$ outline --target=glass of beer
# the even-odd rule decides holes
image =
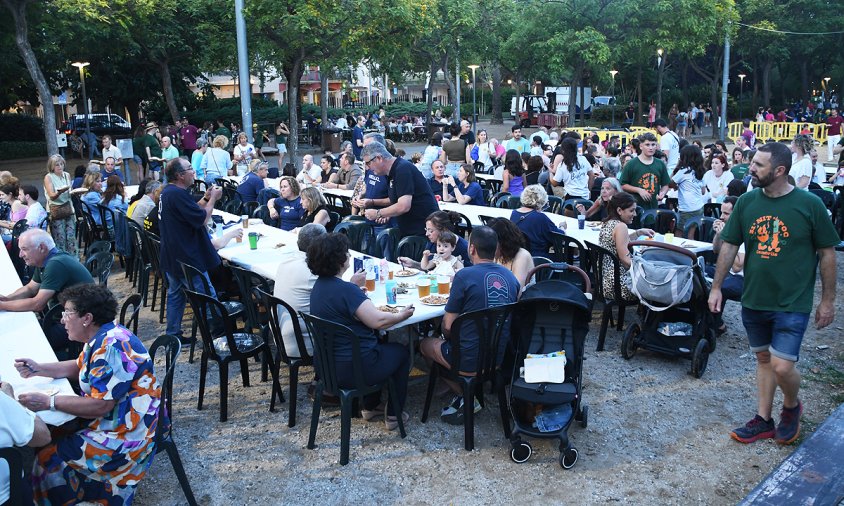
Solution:
[[[375,274],[373,270],[369,270],[366,274],[365,287],[368,292],[374,293],[375,289]]]
[[[247,215],[242,215],[241,218],[242,228],[247,229],[249,226],[249,216]]]
[[[451,277],[447,275],[441,275],[437,277],[438,286],[439,290],[439,294],[444,295],[448,295],[450,292],[450,285]]]
[[[418,279],[417,284],[418,294],[420,298],[426,297],[426,296],[430,295],[430,279],[424,276]]]

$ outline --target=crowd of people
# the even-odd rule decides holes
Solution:
[[[300,171],[282,170],[278,183],[279,195],[268,202],[267,214],[282,230],[296,232],[297,246],[279,262],[274,294],[296,310],[346,326],[352,334],[334,336],[339,386],[353,387],[352,342],[359,343],[365,380],[372,385],[391,378],[399,398],[385,404],[379,391],[361,402],[364,420],[382,419],[390,431],[403,419],[411,357],[404,345],[381,342],[380,333],[414,315],[412,304],[391,313],[375,306],[364,290],[365,272],[343,279],[351,264],[349,238],[332,230],[338,224],[329,211],[323,190],[351,190],[350,209],[377,232],[395,227],[398,237],[419,236],[428,240],[419,258],[396,257],[401,266],[449,277],[451,290],[437,334],[422,339],[419,353],[428,360],[451,368],[451,344],[447,339],[459,314],[516,302],[538,257],[549,256],[555,233],[565,232],[565,220],[558,228],[546,213],[551,196],[564,201],[560,211],[601,221],[598,243],[618,257],[621,279],[611,267],[603,273],[604,285],[595,288],[611,299],[618,284],[624,299],[636,300],[631,287],[629,241],[656,234],[648,227],[633,228],[638,208],[649,210],[673,205],[668,192],[676,191],[676,235],[691,235],[707,204],[720,204],[721,214],[713,226],[718,266],[709,266],[712,314],[719,315],[725,299],[741,300],[745,326],[758,363],[760,409],[755,419],[730,434],[746,444],[767,437],[789,444],[799,435],[799,377],[794,366],[813,304],[814,264],[805,260],[819,254],[823,289],[816,320],[819,328],[832,322],[836,258],[829,253],[839,240],[823,204],[808,191],[825,179],[811,135],[798,134],[788,146],[778,143],[759,144],[748,124],[731,153],[722,141],[706,145],[685,139],[685,125],[707,121],[706,108],[692,107],[693,116],[673,110],[668,120],[652,118],[653,129],[623,146],[618,139],[538,128],[534,135],[524,137],[518,124],[501,143],[462,120],[431,136],[423,152],[413,161],[380,132],[364,133],[366,126],[401,132],[417,127],[418,118],[389,118],[382,112],[336,120],[332,127],[353,129],[352,137],[336,156],[327,151],[316,164],[311,154],[304,155]],[[182,329],[188,286],[219,298],[222,262],[217,250],[244,232],[239,228],[215,235],[212,214],[223,193],[214,180],[229,175],[241,177],[237,192],[242,203],[255,202],[268,183],[268,165],[257,144],[232,125],[193,127],[186,119],[168,129],[150,123],[139,128],[133,141],[140,185],[136,196],[125,195],[120,153],[104,141],[101,163],[78,167],[71,178],[60,155],[49,157],[43,186],[48,208],[38,205],[38,189],[19,184],[11,174],[0,174],[0,226],[8,231],[23,218],[31,228],[18,239],[22,259],[35,271],[29,284],[0,298],[0,311],[36,311],[63,304],[61,327],[47,336],[55,350],[67,350],[69,341],[86,344],[82,355],[49,365],[21,357],[15,364],[21,376],[80,377],[80,395],[21,394],[17,404],[7,384],[1,384],[0,402],[18,434],[13,444],[39,446],[31,484],[35,499],[59,503],[71,497],[94,502],[112,496],[128,501],[155,454],[152,433],[167,418],[160,408],[160,380],[140,339],[114,321],[117,303],[108,289],[95,283],[78,258],[72,194],[96,217],[98,206],[122,213],[160,237],[160,267],[167,279],[166,332],[190,344]],[[459,232],[460,214],[441,210],[440,201],[464,206],[489,206],[496,200],[489,183],[477,175],[497,175],[501,192],[519,201],[508,218],[494,218],[465,237]],[[77,431],[51,442],[39,418],[23,408],[60,410],[92,421]],[[460,373],[472,374],[479,368],[470,351],[478,341],[477,329],[461,328]],[[462,425],[465,401],[459,386],[446,383],[453,397],[440,412],[443,422]],[[285,314],[280,324],[288,357],[314,352],[310,339],[302,351],[293,334],[291,315]],[[779,426],[770,418],[776,385],[785,394]],[[274,139],[279,144],[290,131],[280,122]],[[208,183],[201,197],[192,193],[198,180]],[[496,359],[501,363],[510,343],[504,338]],[[798,278],[776,274],[797,267]],[[831,180],[844,183],[844,166]],[[49,210],[49,233],[40,228]]]

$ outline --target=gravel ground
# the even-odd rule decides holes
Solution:
[[[509,443],[502,437],[497,401],[488,396],[487,407],[476,417],[476,450],[464,452],[462,429],[440,422],[437,411],[448,399],[435,399],[429,422],[420,423],[426,381],[421,377],[410,381],[407,410],[411,416],[405,441],[379,423],[352,420],[350,464],[339,466],[339,409],[323,409],[314,451],[306,449],[311,405],[304,387],[300,388],[296,428],[287,428],[287,402],[272,413],[268,412],[270,385],[260,381],[260,366],[250,362],[251,387],[243,388],[237,365],[230,372],[229,421],[220,423],[217,367],[210,365],[203,411],[196,410],[199,364],[188,364],[185,350],[176,370],[173,412],[175,437],[194,492],[200,505],[376,502],[380,504],[483,504],[517,500],[529,503],[584,503],[735,504],[797,447],[763,441],[746,447],[729,439],[728,431],[752,417],[755,407],[755,365],[747,346],[736,303],[730,302],[725,317],[730,330],[721,337],[702,380],[688,375],[689,362],[640,351],[631,361],[624,361],[619,352],[621,333],[610,329],[605,352],[594,352],[600,313],[595,312],[584,364],[584,401],[590,408],[588,429],[574,423],[569,434],[581,457],[572,470],[559,467],[556,441],[533,440],[534,457],[520,466],[509,459]],[[809,329],[802,348],[804,435],[815,429],[835,408],[828,385],[813,378],[828,364],[843,370],[844,346],[835,339],[842,332],[840,300],[836,320],[827,330]],[[157,457],[135,496],[137,505],[166,505],[187,503],[167,458],[162,454]],[[149,309],[142,309],[139,335],[148,345],[165,329]],[[119,270],[112,274],[110,285],[122,300],[133,290]],[[306,385],[313,375],[306,369],[299,383]],[[282,369],[282,386],[288,386]]]

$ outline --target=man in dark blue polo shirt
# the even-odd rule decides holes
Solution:
[[[382,209],[366,209],[365,218],[384,224],[391,218],[395,217],[402,236],[424,235],[426,217],[439,209],[429,184],[420,171],[409,161],[392,156],[385,146],[377,142],[371,142],[364,147],[361,155],[365,165],[377,175],[386,177],[389,184],[388,195],[391,205]]]
[[[208,271],[220,264],[220,259],[212,243],[205,224],[213,211],[215,202],[221,197],[223,191],[218,187],[212,187],[207,190],[205,196],[197,203],[188,190],[194,183],[195,173],[190,163],[181,157],[169,161],[164,171],[168,182],[161,193],[159,207],[159,226],[161,242],[160,265],[167,278],[168,284],[166,319],[166,333],[180,337],[182,333],[181,327],[185,304],[183,289],[188,287],[180,263],[183,262],[199,270],[210,289],[210,296],[217,297],[208,277]],[[198,275],[193,281],[195,286],[203,286]]]

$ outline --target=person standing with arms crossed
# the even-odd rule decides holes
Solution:
[[[753,186],[762,190],[747,193],[738,199],[720,234],[722,242],[709,299],[710,311],[720,313],[723,304],[722,285],[741,244],[745,243],[744,286],[742,301],[742,318],[751,348],[757,359],[757,414],[751,421],[731,432],[731,438],[743,443],[772,438],[781,444],[790,444],[799,437],[802,405],[798,397],[800,375],[795,366],[812,307],[816,272],[815,256],[819,258],[822,288],[821,300],[815,314],[815,326],[820,330],[833,322],[836,282],[836,261],[834,247],[840,240],[821,200],[809,192],[798,191],[787,181],[792,159],[787,145],[773,142],[761,146],[753,158],[750,168]],[[778,386],[783,394],[783,406],[779,424],[775,426],[772,414],[774,395]]]

